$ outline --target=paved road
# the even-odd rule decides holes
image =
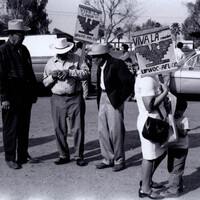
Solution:
[[[53,126],[50,108],[49,97],[38,98],[38,102],[33,106],[30,135],[30,146],[29,151],[32,156],[38,157],[42,162],[38,164],[25,164],[21,170],[15,170],[9,169],[4,162],[4,156],[2,140],[2,130],[0,133],[0,200],[138,200],[138,183],[141,178],[140,168],[141,162],[141,154],[140,143],[136,128],[137,108],[135,102],[126,102],[125,107],[125,114],[126,138],[125,142],[126,158],[126,169],[119,172],[112,172],[112,169],[96,170],[95,165],[101,158],[98,140],[97,127],[97,114],[96,99],[88,100],[86,102],[87,109],[86,116],[85,158],[90,163],[86,166],[81,168],[76,165],[73,159],[73,138],[68,136],[68,141],[70,146],[72,162],[68,164],[60,166],[55,166],[53,162],[58,156],[55,142]],[[185,200],[198,200],[200,195],[200,139],[199,135],[200,131],[200,103],[194,102],[190,102],[186,113],[189,118],[191,123],[190,142],[190,148],[184,178],[186,187],[185,192],[178,199]],[[156,173],[154,179],[156,181],[161,181],[166,182],[168,175],[166,168],[166,158],[161,164]]]

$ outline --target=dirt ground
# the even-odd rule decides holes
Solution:
[[[101,170],[95,169],[95,164],[102,159],[99,146],[97,130],[97,112],[96,99],[86,100],[86,113],[85,156],[88,165],[84,167],[78,167],[74,161],[73,156],[73,137],[68,137],[72,161],[66,165],[56,166],[54,162],[58,155],[55,142],[54,131],[51,115],[49,97],[40,97],[37,103],[33,106],[31,124],[30,135],[29,152],[31,156],[36,157],[42,161],[38,164],[25,164],[21,170],[13,170],[7,167],[4,161],[4,156],[2,138],[2,127],[0,134],[0,200],[138,200],[138,195],[139,181],[141,178],[141,160],[142,158],[138,133],[136,129],[137,108],[135,102],[125,102],[125,115],[126,137],[125,141],[126,163],[126,168],[122,171],[113,173],[111,168]],[[200,150],[200,125],[199,121],[200,117],[200,103],[194,102],[190,102],[186,114],[189,117],[191,126],[190,137],[190,148],[184,176],[185,190],[178,199],[185,200],[198,200],[200,196],[200,158],[199,154]],[[166,166],[166,158],[156,172],[154,177],[154,181],[162,182],[166,182],[168,177]]]

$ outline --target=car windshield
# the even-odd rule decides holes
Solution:
[[[193,52],[192,52],[189,54],[187,56],[185,60],[186,62],[184,63],[186,63],[185,67],[189,67],[189,69],[193,69],[197,67],[199,68],[200,66],[200,54],[195,51]]]
[[[196,51],[195,50],[193,51],[188,54],[186,54],[185,60],[187,60],[196,54]]]

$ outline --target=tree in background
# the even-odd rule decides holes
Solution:
[[[140,26],[140,25],[133,26],[133,30],[136,31],[134,32],[141,31],[154,28],[161,27],[163,26],[158,22],[154,21],[150,19],[147,20],[147,21]]]
[[[131,20],[138,18],[136,17],[137,9],[136,11],[137,1],[135,0],[89,0],[85,0],[85,4],[96,8],[102,11],[102,19],[101,23],[104,28],[104,34],[105,42],[110,42],[110,39],[116,28],[117,27],[121,27],[124,33],[128,31],[125,28],[125,24],[130,20]]]
[[[125,29],[128,35],[128,39],[131,40],[131,33],[133,33],[136,29],[136,25],[134,25],[134,20],[133,22],[131,21],[127,22],[129,23],[125,23]]]
[[[141,29],[142,30],[153,29],[151,28],[161,27],[161,24],[158,22],[154,21],[150,19],[148,19],[147,22],[142,24]]]
[[[174,36],[175,46],[177,44],[177,40],[178,34],[179,36],[181,32],[181,28],[179,23],[173,23],[171,26],[171,30],[170,28],[172,35]]]
[[[44,34],[49,33],[48,26],[51,22],[49,19],[47,19],[48,16],[46,12],[45,8],[48,2],[48,0],[3,0],[6,2],[6,6],[7,14],[0,16],[0,21],[5,24],[3,25],[7,27],[7,22],[12,19],[19,18],[24,20],[25,24],[31,28],[31,30],[28,34]]]
[[[200,46],[200,39],[199,41],[200,35],[200,4],[200,0],[196,0],[196,3],[192,3],[192,2],[186,4],[186,5],[188,9],[189,15],[186,19],[182,25],[182,33],[184,37],[185,40],[193,40],[194,42],[194,46],[195,48],[199,46]]]
[[[124,34],[123,31],[124,30],[120,27],[117,27],[114,31],[114,35],[118,40],[118,47],[120,47],[120,39],[122,39]]]
[[[100,24],[98,36],[100,40],[100,43],[101,41],[104,36],[104,26],[101,24]]]

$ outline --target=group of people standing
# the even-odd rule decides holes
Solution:
[[[155,192],[152,188],[162,188],[161,184],[153,182],[152,177],[157,167],[166,156],[167,150],[159,144],[146,139],[142,135],[142,130],[147,117],[160,118],[158,107],[165,116],[165,111],[163,103],[168,93],[169,89],[168,82],[164,83],[160,82],[157,76],[153,76],[141,77],[138,72],[135,82],[135,76],[128,68],[126,63],[130,56],[123,59],[117,59],[108,54],[111,50],[110,45],[106,44],[93,44],[87,54],[91,57],[93,61],[97,66],[97,95],[98,117],[98,129],[101,152],[103,160],[95,166],[98,170],[110,167],[116,172],[125,168],[125,161],[124,140],[125,136],[124,115],[124,103],[129,96],[133,93],[134,82],[135,84],[135,96],[139,111],[137,126],[140,136],[143,159],[142,164],[142,178],[140,182],[139,197],[147,197],[157,199],[177,195],[183,188],[182,178],[188,149],[188,139],[187,132],[189,129],[187,118],[181,118],[183,113],[187,106],[181,100],[181,104],[177,103],[177,122],[182,143],[178,146],[171,147],[168,151],[168,167],[170,174],[170,182],[169,189],[159,194]],[[8,28],[6,31],[9,35],[8,41],[0,47],[0,97],[2,108],[3,130],[3,138],[5,155],[5,159],[8,166],[14,169],[20,169],[21,165],[28,162],[35,163],[40,161],[31,157],[28,152],[28,137],[32,104],[36,102],[37,98],[36,91],[36,79],[32,68],[30,55],[28,49],[22,44],[26,32],[30,29],[24,26],[23,20],[16,19],[8,22]],[[82,86],[83,81],[87,80],[90,75],[90,69],[82,56],[72,51],[74,43],[68,42],[66,38],[58,38],[55,43],[49,46],[55,52],[55,56],[50,59],[45,66],[43,82],[45,86],[50,88],[52,92],[51,101],[52,116],[54,124],[57,148],[59,156],[55,162],[56,166],[70,162],[70,154],[67,139],[68,129],[70,128],[74,138],[74,157],[78,166],[83,166],[87,165],[84,156],[85,103]],[[69,123],[66,122],[68,117]]]

